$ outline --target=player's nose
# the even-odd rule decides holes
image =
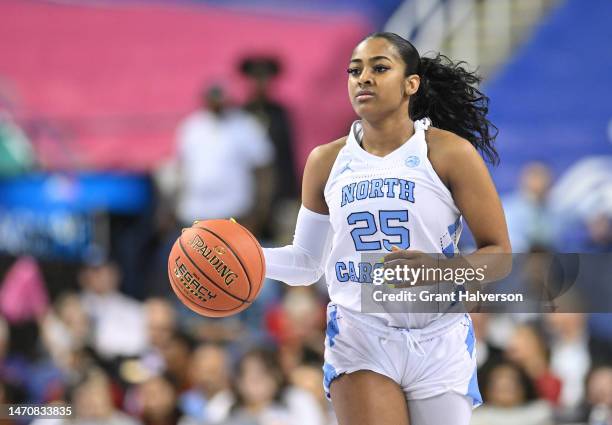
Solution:
[[[373,84],[373,77],[372,73],[367,70],[363,70],[363,71],[360,75],[358,80],[358,84],[361,86],[365,85],[369,85]]]

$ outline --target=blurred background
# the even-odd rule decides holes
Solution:
[[[612,252],[612,38],[612,3],[606,0],[210,0],[71,1],[0,0],[0,403],[70,403],[75,409],[74,423],[144,424],[331,425],[336,421],[322,390],[322,357],[327,296],[324,284],[293,288],[268,280],[254,305],[236,317],[211,320],[194,315],[179,303],[167,282],[167,255],[180,230],[195,219],[236,217],[268,247],[290,243],[299,203],[300,184],[305,158],[312,148],[345,135],[355,117],[346,94],[346,67],[353,47],[370,32],[388,29],[410,39],[423,55],[439,51],[480,71],[490,99],[490,117],[500,130],[497,145],[502,163],[491,170],[504,204],[514,252]],[[473,314],[478,342],[479,381],[486,405],[475,411],[473,424],[612,424],[612,316],[607,314],[481,314]],[[463,250],[474,249],[467,231]]]

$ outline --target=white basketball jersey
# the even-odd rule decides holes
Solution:
[[[418,250],[427,253],[443,253],[450,257],[458,252],[457,245],[462,227],[461,215],[449,191],[437,175],[428,159],[425,133],[430,123],[428,117],[414,122],[414,135],[396,150],[381,158],[366,152],[359,143],[363,131],[359,120],[353,124],[345,146],[341,149],[333,166],[324,193],[329,210],[333,234],[331,252],[327,261],[325,274],[331,301],[347,309],[357,312],[361,311],[361,285],[372,285],[372,264],[362,260],[365,253],[371,257],[376,252],[379,258],[390,252],[393,244],[402,249]],[[378,318],[387,325],[409,328],[424,328],[441,317],[444,313],[416,313],[390,314],[376,313],[370,315]]]

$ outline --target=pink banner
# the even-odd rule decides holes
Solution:
[[[171,153],[176,124],[186,114],[197,107],[199,93],[204,84],[215,81],[226,83],[233,99],[238,103],[245,99],[247,84],[236,69],[241,57],[258,53],[277,56],[285,69],[275,87],[275,97],[288,106],[294,121],[299,168],[303,167],[306,155],[315,146],[345,135],[354,116],[346,92],[346,67],[353,47],[369,30],[368,24],[357,16],[336,15],[324,16],[299,16],[252,14],[196,5],[174,5],[90,2],[87,6],[79,3],[6,0],[0,3],[0,96],[12,103],[17,116],[32,138],[43,166],[50,169],[113,169],[146,170],[153,168]]]

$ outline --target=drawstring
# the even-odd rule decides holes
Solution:
[[[401,329],[402,334],[406,337],[408,349],[413,352],[420,356],[425,356],[425,354],[424,350],[414,334],[412,333],[407,329]]]
[[[425,352],[422,346],[418,340],[418,335],[414,332],[410,332],[410,329],[400,328],[393,328],[394,332],[398,332],[402,334],[405,338],[407,343],[408,350],[415,353],[419,356],[425,356]],[[389,334],[387,337],[381,337],[381,343],[387,345],[388,339],[397,340],[398,334],[394,335]]]

